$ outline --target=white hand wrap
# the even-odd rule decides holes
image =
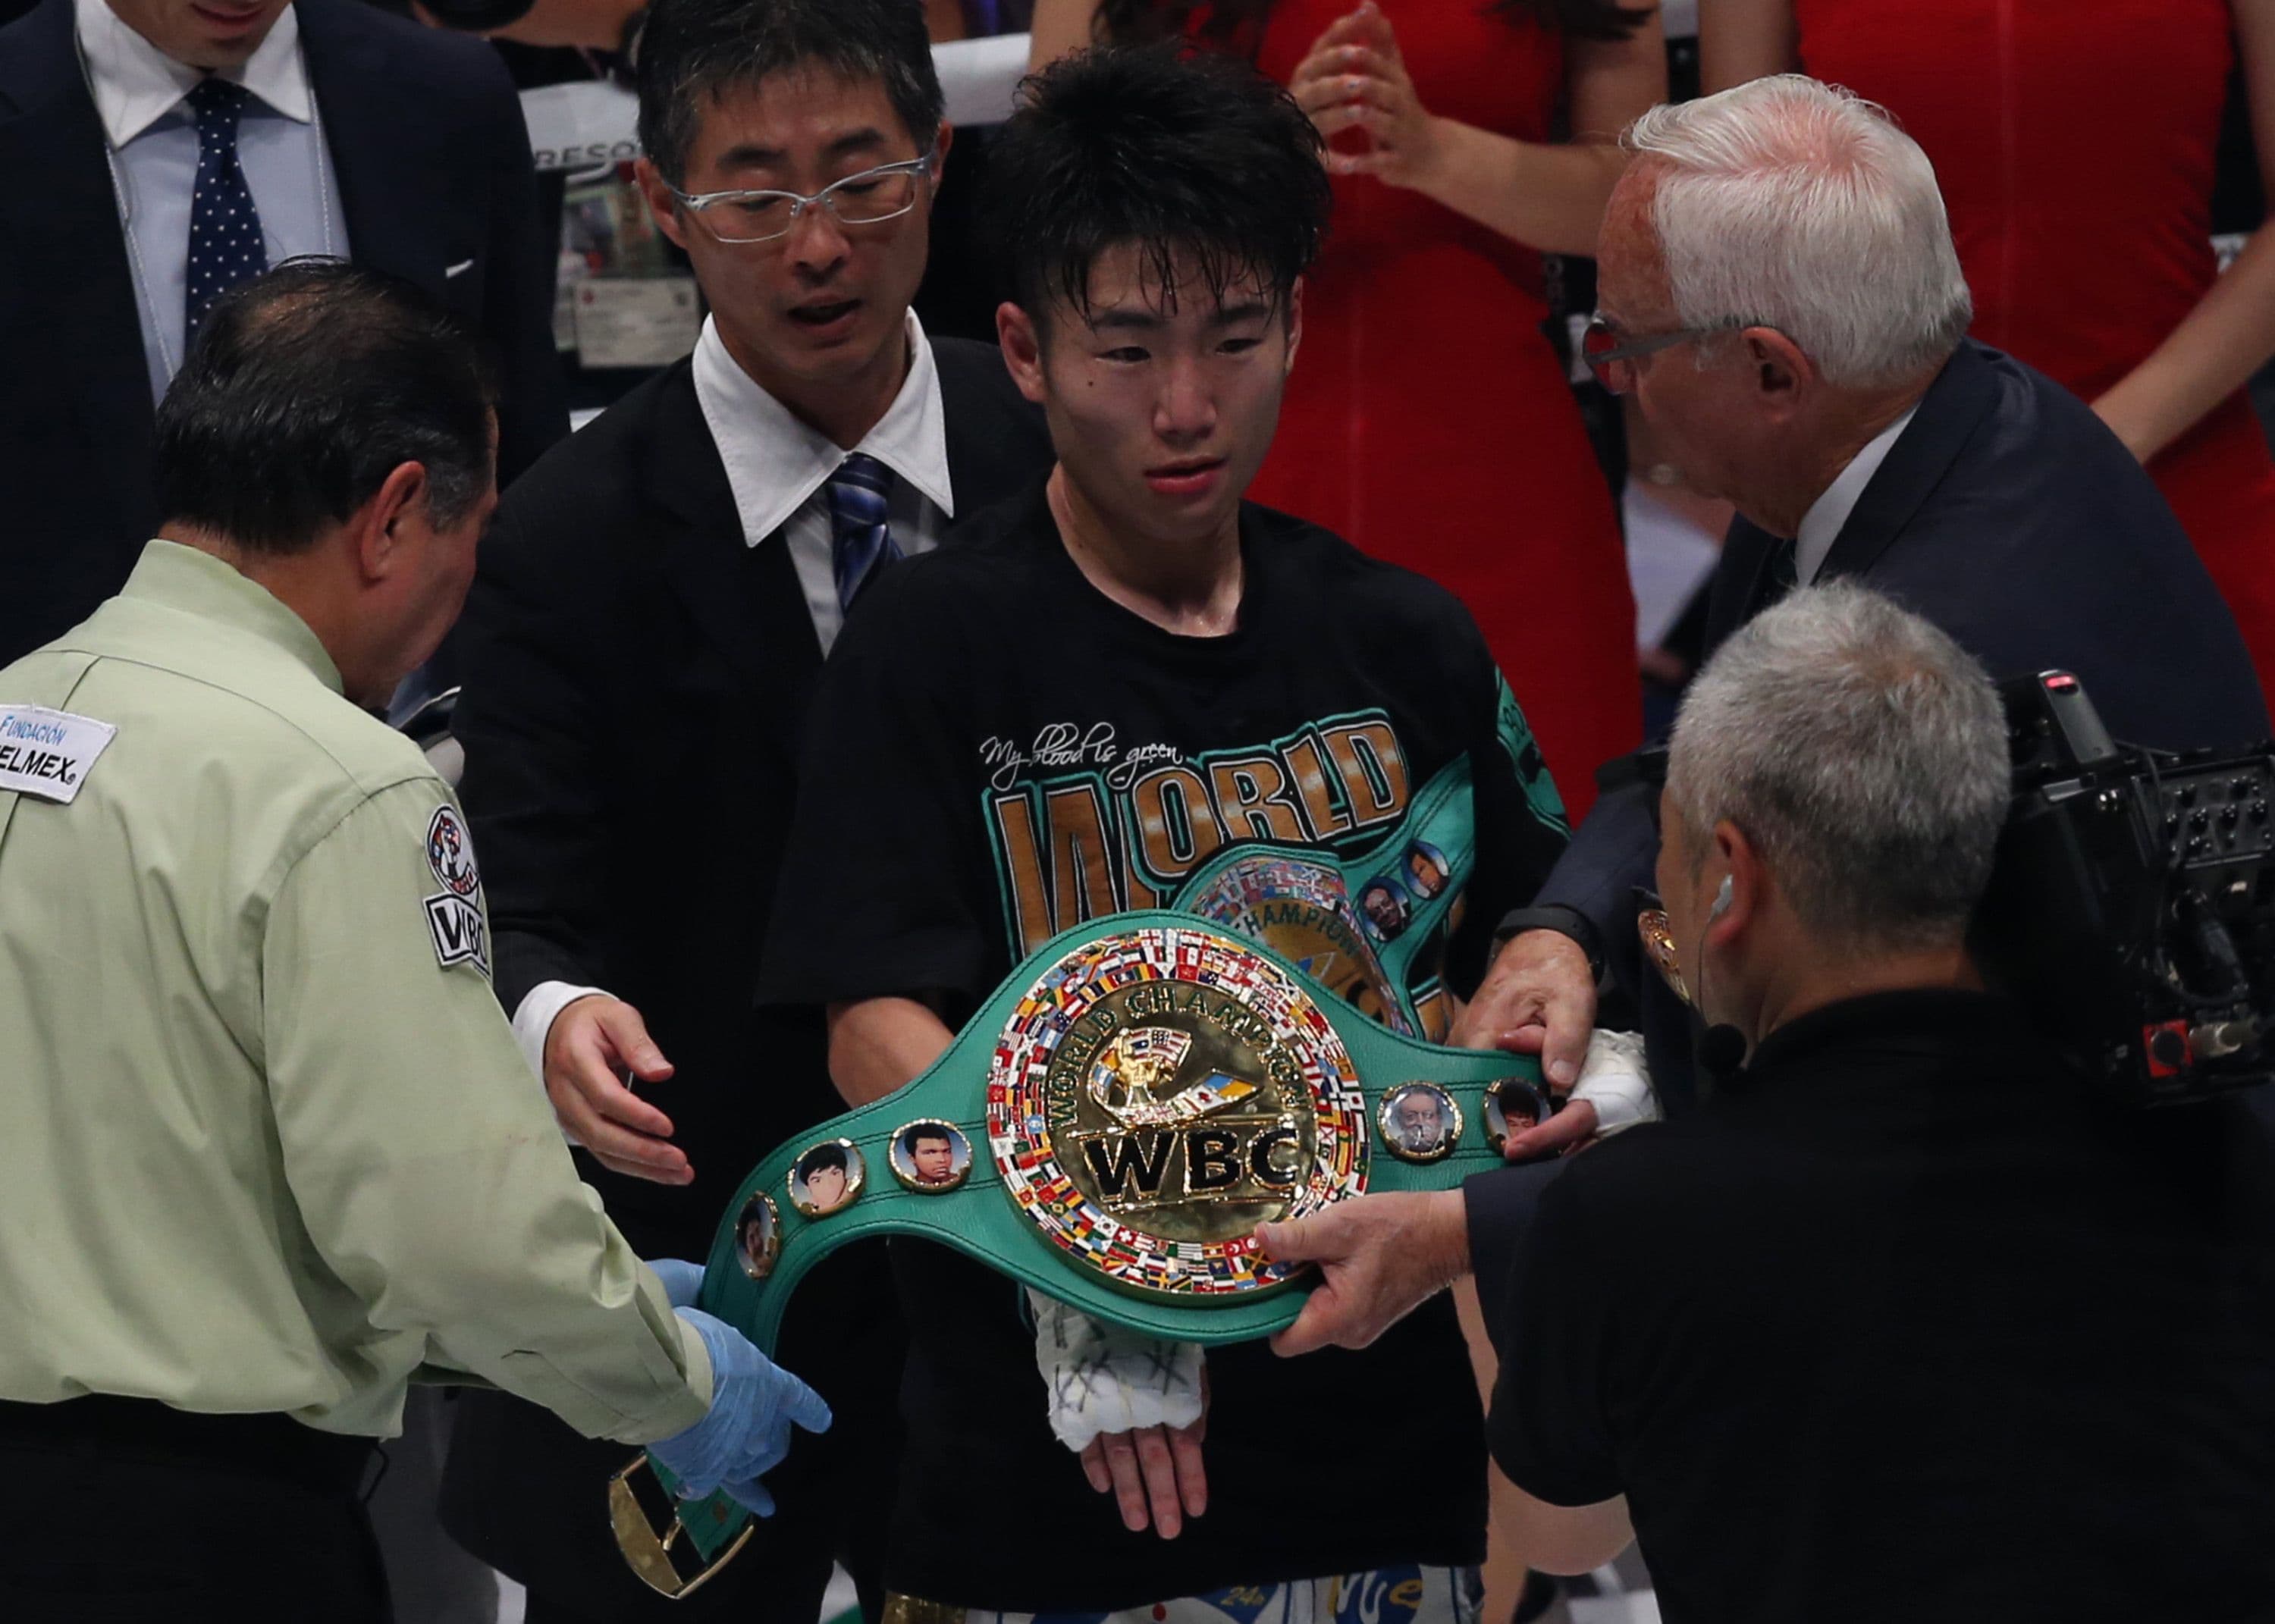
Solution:
[[[1641,1122],[1659,1120],[1662,1114],[1646,1068],[1643,1034],[1598,1030],[1592,1035],[1581,1074],[1569,1096],[1570,1101],[1586,1101],[1596,1108],[1598,1118],[1597,1136],[1605,1138]]]
[[[1203,1349],[1197,1345],[1159,1341],[1097,1321],[1032,1288],[1027,1292],[1035,1318],[1038,1363],[1047,1387],[1052,1431],[1069,1451],[1081,1452],[1097,1435],[1165,1425],[1176,1429],[1197,1423],[1203,1414]]]

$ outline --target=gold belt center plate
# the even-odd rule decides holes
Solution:
[[[987,1128],[999,1176],[1022,1214],[1071,1262],[1127,1290],[1175,1298],[1257,1292],[1282,1283],[1293,1271],[1260,1258],[1251,1235],[1258,1223],[1304,1214],[1365,1189],[1369,1145],[1363,1091],[1351,1056],[1322,1008],[1296,980],[1242,942],[1206,927],[1145,927],[1106,937],[1070,951],[1027,989],[1001,1035],[990,1066]]]

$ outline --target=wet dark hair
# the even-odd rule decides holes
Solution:
[[[1097,38],[1115,42],[1140,42],[1182,35],[1195,17],[1200,17],[1197,37],[1213,43],[1246,40],[1266,21],[1274,0],[1102,0],[1093,22]],[[1611,0],[1489,0],[1478,9],[1514,22],[1529,19],[1572,38],[1601,41],[1623,40],[1650,15],[1654,7],[1624,7]]]
[[[919,150],[928,150],[944,117],[944,99],[933,59],[922,0],[654,0],[642,34],[635,77],[639,98],[638,133],[643,149],[670,184],[681,185],[702,110],[717,94],[808,64],[824,66],[851,79],[876,79]]]
[[[801,1178],[810,1178],[813,1173],[834,1168],[842,1172],[849,1171],[849,1162],[844,1147],[835,1143],[827,1143],[809,1150],[799,1160],[799,1170]]]
[[[157,412],[155,475],[162,519],[210,532],[246,552],[281,555],[298,553],[367,502],[398,465],[414,461],[425,468],[429,515],[440,527],[460,523],[488,491],[493,473],[493,383],[474,342],[441,306],[410,283],[334,260],[292,260],[226,294],[209,312]]]
[[[1099,47],[1066,57],[1023,83],[1018,108],[991,147],[990,195],[982,230],[1018,304],[1038,320],[1058,299],[1088,316],[1090,276],[1098,259],[1122,244],[1137,245],[1146,285],[1173,295],[1181,258],[1217,300],[1250,276],[1260,280],[1284,310],[1295,283],[1316,256],[1326,233],[1332,199],[1315,127],[1284,91],[1240,61],[1158,47]]]
[[[953,1152],[956,1138],[949,1129],[927,1124],[918,1124],[908,1129],[902,1135],[902,1146],[904,1152],[912,1158],[916,1153],[918,1144],[928,1139],[937,1139],[947,1144]]]

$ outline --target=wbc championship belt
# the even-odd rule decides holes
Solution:
[[[699,1303],[771,1355],[794,1288],[831,1250],[865,1235],[910,1234],[956,1250],[1088,1315],[1162,1339],[1213,1345],[1269,1335],[1299,1312],[1308,1272],[1263,1256],[1254,1230],[1369,1192],[1442,1190],[1499,1162],[1501,1140],[1547,1114],[1537,1061],[1504,1053],[1442,1048],[1413,1035],[1420,1016],[1405,985],[1421,943],[1446,919],[1471,862],[1466,764],[1427,787],[1394,836],[1353,861],[1256,842],[1228,849],[1190,876],[1175,908],[1108,915],[1062,933],[1024,960],[928,1069],[894,1094],[826,1122],[770,1154],[740,1186],[708,1254]],[[644,1454],[610,1482],[611,1518],[626,1560],[653,1589],[683,1596],[707,1578],[751,1536],[750,1514],[723,1493],[682,1501],[669,1471]],[[1399,931],[1351,899],[1394,868],[1407,873]],[[1425,844],[1432,867],[1406,855]]]

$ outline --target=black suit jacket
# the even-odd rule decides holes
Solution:
[[[132,272],[106,159],[106,140],[76,53],[72,0],[48,0],[0,33],[0,572],[11,585],[0,604],[0,664],[65,631],[118,589],[159,521],[152,478],[154,419]],[[424,287],[484,337],[502,374],[500,478],[515,475],[566,431],[565,394],[549,331],[554,269],[518,99],[497,55],[481,42],[419,27],[356,0],[295,0],[304,51],[338,187],[352,259]]]
[[[2083,403],[2035,370],[1970,340],[1946,365],[1841,529],[1816,578],[1855,578],[1894,598],[1943,628],[1999,677],[2057,667],[2075,671],[2115,738],[2171,749],[2244,744],[2267,736],[2270,723],[2257,680],[2233,620],[2163,498],[2133,457]],[[1657,847],[1649,790],[1633,785],[1599,798],[1538,900],[1577,909],[1599,931],[1616,983],[1649,1039],[1653,1075],[1670,1109],[1689,1104],[1692,1090],[1689,1016],[1640,957],[1633,890],[1650,886]],[[1730,530],[1711,587],[1706,654],[1777,596],[1768,567],[1778,540],[1742,518]],[[1490,1175],[1471,1183],[1472,1241],[1482,1286],[1500,1269],[1531,1200],[1526,1180]],[[1517,1204],[1503,1223],[1487,1204],[1496,1191]]]
[[[830,1084],[821,1013],[756,1007],[756,970],[792,810],[801,732],[822,655],[787,547],[779,533],[747,549],[733,495],[684,360],[648,381],[544,457],[504,496],[459,628],[465,683],[454,728],[467,753],[462,788],[492,910],[497,992],[510,1011],[547,979],[600,986],[637,1005],[676,1073],[646,1094],[668,1113],[697,1173],[692,1186],[669,1188],[613,1175],[579,1152],[579,1167],[641,1256],[704,1259],[722,1209],[748,1170],[781,1140],[844,1108]],[[833,1403],[837,1424],[767,1478],[782,1510],[761,1525],[760,1544],[685,1608],[645,1595],[609,1543],[599,1517],[605,1480],[629,1455],[622,1446],[589,1445],[533,1407],[482,1394],[466,1397],[442,1497],[445,1523],[463,1545],[546,1597],[593,1618],[696,1616],[811,1624],[834,1554],[865,1578],[876,1571],[881,1521],[869,1512],[876,1476],[897,1456],[898,1318],[880,1258],[854,1247],[802,1284],[779,1355]],[[935,342],[957,524],[1032,484],[1053,456],[1039,414],[1018,397],[994,347],[945,338]]]
[[[829,1084],[820,1014],[760,1010],[752,1004],[758,959],[788,828],[805,709],[822,656],[787,548],[778,536],[747,552],[732,492],[683,360],[546,456],[504,498],[459,626],[465,680],[454,726],[467,754],[462,793],[487,879],[500,997],[510,1011],[543,980],[602,986],[639,1007],[676,1074],[653,1091],[698,1170],[692,1187],[669,1189],[585,1167],[638,1248],[699,1258],[734,1185],[779,1140],[842,1107]],[[1030,485],[1052,460],[1041,419],[1017,394],[993,346],[935,340],[957,522]]]

